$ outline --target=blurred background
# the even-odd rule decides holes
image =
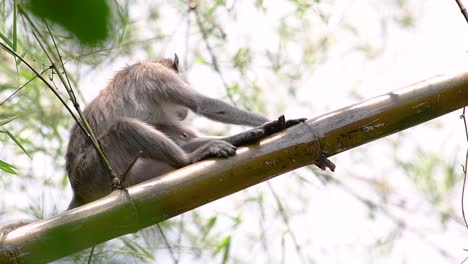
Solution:
[[[183,67],[183,74],[196,90],[274,119],[283,113],[289,118],[312,117],[442,74],[454,74],[468,70],[468,25],[454,1],[424,0],[290,0],[268,1],[227,0],[209,1],[107,1],[109,24],[105,41],[87,44],[64,24],[44,15],[53,26],[52,31],[82,108],[105,87],[116,71],[134,62],[178,55]],[[467,144],[460,109],[440,118],[332,157],[337,169],[335,173],[321,172],[311,165],[234,194],[167,221],[161,225],[168,242],[164,243],[157,228],[153,227],[98,245],[93,259],[95,263],[260,263],[461,263],[468,255],[468,232],[462,222],[460,201]],[[65,210],[72,194],[64,168],[64,154],[73,121],[60,103],[36,78],[21,90],[17,90],[35,75],[5,51],[0,50],[0,103],[16,91],[15,95],[0,106],[0,119],[22,116],[0,128],[0,150],[0,160],[14,166],[15,174],[0,170],[0,223],[16,219],[39,219],[51,217]],[[14,1],[4,1],[0,6],[0,30],[3,43],[14,38],[17,52],[39,70],[45,70],[50,63],[31,32],[31,27],[21,15],[15,16]],[[187,122],[207,135],[226,135],[238,132],[243,128],[215,123],[192,114]],[[90,251],[86,250],[56,263],[84,263]],[[64,93],[54,72],[46,71],[43,76],[58,86],[60,93]],[[47,31],[35,16],[40,30]],[[88,19],[83,12],[78,21]]]

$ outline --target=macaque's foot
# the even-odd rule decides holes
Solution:
[[[203,160],[216,157],[221,158],[227,158],[235,155],[236,153],[237,147],[226,141],[222,140],[215,140],[206,144],[203,149],[202,148],[200,155],[193,161],[196,162],[202,160]]]
[[[322,170],[326,170],[328,168],[333,172],[335,171],[336,165],[328,159],[321,153],[319,159],[315,160],[314,163],[314,164]]]
[[[260,127],[264,129],[265,135],[269,135],[273,134],[290,127],[307,120],[306,118],[294,119],[286,120],[284,116],[285,115],[282,115],[276,120],[266,123]]]

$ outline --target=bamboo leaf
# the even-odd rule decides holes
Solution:
[[[208,222],[204,225],[203,230],[203,240],[205,240],[208,234],[212,229],[215,225],[218,217],[214,216],[210,218],[209,218]]]
[[[21,54],[20,55],[21,58],[25,58],[26,54],[30,51],[28,50],[27,50]],[[20,59],[16,59],[16,66],[19,66],[22,62]]]
[[[16,53],[17,49],[17,2],[18,1],[14,0],[13,7],[14,5],[13,16],[13,39],[12,48]]]
[[[6,44],[12,48],[13,48],[13,43],[4,35],[0,32],[0,37]]]
[[[22,151],[30,158],[32,157],[30,155],[16,137],[10,132],[7,130],[3,131],[9,136]]]
[[[13,174],[17,174],[15,170],[17,168],[12,165],[2,160],[0,160],[0,169],[6,172]]]
[[[14,116],[6,118],[7,119],[0,120],[0,126],[3,126],[18,118],[25,116],[31,113],[24,113],[26,114],[18,115]]]
[[[227,263],[227,262],[229,258],[230,252],[231,236],[229,235],[223,239],[218,245],[215,251],[215,253],[217,253],[221,252],[221,249],[223,252],[223,257],[222,264]]]

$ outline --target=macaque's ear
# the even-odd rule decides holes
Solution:
[[[179,60],[177,55],[175,52],[173,62],[172,66],[175,71],[179,72]]]

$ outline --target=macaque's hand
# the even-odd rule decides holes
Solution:
[[[305,121],[307,119],[305,118],[286,120],[283,114],[276,120],[268,122],[260,126],[244,132],[225,138],[223,139],[226,141],[237,147],[245,145],[252,144],[263,138],[278,132],[292,126]]]
[[[194,157],[191,162],[193,163],[196,162],[207,159],[214,158],[227,158],[235,155],[236,153],[237,148],[235,146],[228,142],[223,140],[213,140],[203,146],[198,150],[199,154]]]
[[[286,120],[284,116],[285,115],[282,115],[276,120],[268,122],[259,127],[264,130],[265,134],[265,136],[271,135],[278,132],[295,125],[299,123],[301,123],[308,119],[304,118],[296,119],[292,119]]]

